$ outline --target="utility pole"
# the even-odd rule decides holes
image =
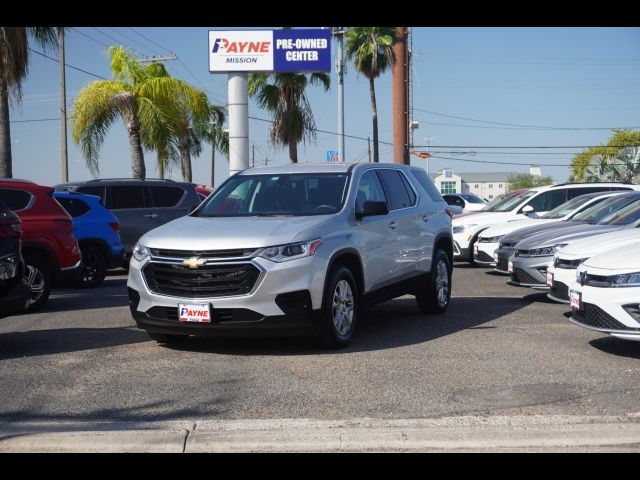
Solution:
[[[60,92],[61,128],[61,164],[62,182],[69,182],[68,171],[67,131],[66,93],[65,56],[64,33],[64,27],[58,27],[58,46],[60,70]]]
[[[344,131],[344,82],[345,66],[343,42],[345,31],[342,27],[334,27],[333,32],[337,39],[338,43],[338,51],[336,67],[338,78],[338,157],[342,162],[346,162]]]
[[[393,152],[393,157],[394,163],[403,164],[409,164],[408,149],[408,126],[409,122],[408,99],[407,70],[408,66],[407,57],[407,27],[396,27],[396,42],[393,48],[396,57],[396,61],[392,70],[392,94]]]
[[[368,145],[368,161],[371,162],[371,146],[370,137],[367,137]]]

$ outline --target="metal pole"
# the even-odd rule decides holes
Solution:
[[[58,27],[58,46],[60,70],[60,92],[61,128],[61,164],[62,182],[69,182],[68,171],[67,131],[66,95],[65,55],[64,34],[64,27]]]
[[[338,86],[338,157],[342,162],[346,161],[344,129],[344,66],[345,68],[343,41],[344,39],[344,31],[341,27],[337,27],[335,31],[338,42],[338,59],[337,64]]]
[[[249,167],[248,118],[248,93],[247,89],[248,75],[246,72],[230,72],[228,75],[228,96],[229,102],[228,106],[229,116],[229,152],[230,176]]]
[[[367,137],[368,145],[368,161],[371,162],[371,146],[370,137]]]

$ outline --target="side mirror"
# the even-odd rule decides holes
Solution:
[[[526,215],[531,215],[529,214],[535,213],[533,207],[530,205],[525,205],[520,212]]]
[[[356,219],[360,219],[367,216],[386,215],[389,213],[388,207],[386,202],[382,201],[365,201],[363,206],[361,210],[356,212]]]

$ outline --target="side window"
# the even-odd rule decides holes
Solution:
[[[568,200],[575,198],[575,197],[590,193],[603,192],[610,191],[610,187],[601,186],[603,187],[584,187],[568,189]]]
[[[108,209],[123,209],[144,208],[145,206],[144,195],[142,186],[113,186],[108,187],[107,206]]]
[[[544,212],[549,211],[567,201],[567,189],[560,189],[556,190],[552,190],[539,194],[527,204],[532,206],[535,212]]]
[[[395,210],[412,206],[410,197],[404,184],[399,171],[391,169],[380,169],[378,172],[381,177],[385,190],[389,198],[389,210]]]
[[[64,198],[58,197],[54,197],[57,202],[61,204],[68,214],[72,217],[78,217],[84,214],[90,210],[89,206],[83,201],[79,199]]]
[[[381,182],[374,170],[369,170],[361,176],[358,187],[356,201],[356,210],[360,211],[363,207],[366,201],[372,201],[385,202],[387,201],[385,195]]]
[[[11,210],[16,211],[24,209],[28,206],[30,202],[32,197],[31,193],[24,190],[7,188],[0,188],[0,198]]]
[[[100,201],[103,206],[105,205],[105,186],[82,186],[77,189],[78,192],[81,193],[99,196],[101,200]]]
[[[147,187],[150,192],[153,206],[158,207],[172,207],[176,206],[182,197],[184,192],[181,188],[172,186],[151,186]]]
[[[440,202],[442,199],[442,197],[433,183],[424,170],[413,170],[412,168],[411,172],[415,180],[419,183],[429,196],[433,202]]]
[[[403,182],[407,192],[409,195],[410,203],[412,206],[416,204],[416,195],[412,187],[407,179],[403,173],[400,173],[400,178],[401,178]]]

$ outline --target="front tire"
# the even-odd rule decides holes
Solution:
[[[31,294],[27,300],[25,307],[25,312],[33,312],[39,309],[49,299],[53,284],[51,273],[44,259],[36,255],[25,255],[25,282],[31,289]]]
[[[107,267],[106,259],[104,253],[98,247],[89,245],[81,248],[82,258],[82,270],[75,282],[79,288],[93,288],[102,284],[106,275]]]
[[[428,314],[439,314],[446,311],[450,302],[451,288],[451,263],[449,258],[443,250],[436,250],[435,254],[433,258],[431,275],[429,280],[426,285],[419,290],[415,295],[418,306],[421,312]]]
[[[353,275],[349,269],[341,265],[332,269],[329,274],[329,280],[327,281],[323,297],[323,304],[321,314],[321,338],[324,346],[331,349],[342,348],[350,344],[352,340],[359,314],[359,298],[357,284]]]

